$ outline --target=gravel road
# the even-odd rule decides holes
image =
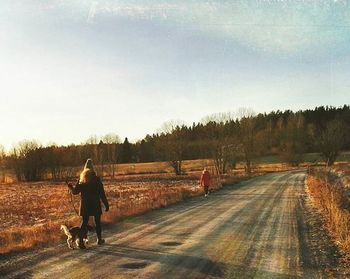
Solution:
[[[91,244],[87,250],[69,250],[65,245],[44,249],[35,253],[29,252],[5,258],[0,265],[0,274],[6,278],[186,278],[322,278],[327,258],[312,251],[308,244],[312,242],[305,220],[303,205],[305,172],[300,171],[267,174],[236,185],[227,187],[206,197],[198,197],[179,204],[152,211],[141,216],[129,218],[112,226],[105,232],[106,244],[102,246]]]

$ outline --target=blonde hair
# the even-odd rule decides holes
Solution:
[[[92,175],[96,173],[94,169],[93,163],[91,159],[87,159],[86,163],[85,163],[83,171],[80,174],[79,180],[79,184],[81,184],[88,183],[90,180]]]
[[[89,160],[88,158],[84,166],[84,170],[88,169],[94,171],[95,171],[94,168],[93,164],[92,159],[89,158]]]

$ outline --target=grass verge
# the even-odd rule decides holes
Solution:
[[[310,170],[306,180],[308,191],[315,205],[322,213],[325,218],[326,227],[344,252],[350,253],[350,205],[347,196],[348,191],[343,183],[344,179],[340,177],[335,173],[324,168],[314,168]]]

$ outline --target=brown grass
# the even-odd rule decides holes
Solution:
[[[53,243],[63,242],[65,237],[59,229],[61,223],[70,226],[80,224],[80,218],[75,215],[66,186],[63,182],[39,182],[37,183],[22,183],[0,184],[0,219],[2,226],[0,233],[0,253],[5,253],[37,246],[47,246]],[[102,222],[107,223],[113,223],[125,217],[141,214],[149,210],[162,207],[179,202],[194,196],[201,195],[203,190],[198,183],[201,171],[205,165],[210,167],[212,174],[214,169],[209,160],[198,160],[194,161],[184,161],[184,168],[188,175],[176,176],[167,172],[168,163],[160,163],[126,164],[119,167],[116,179],[104,179],[105,188],[110,204],[110,211],[103,214]],[[239,169],[228,175],[219,177],[214,175],[211,190],[218,190],[223,184],[232,184],[248,178],[244,174],[243,169]],[[286,170],[281,164],[272,166],[263,165],[252,175],[257,175],[268,171],[279,170]],[[79,197],[75,196],[74,201],[75,207],[79,208]],[[156,173],[143,174],[151,170]],[[129,174],[132,168],[133,173]]]
[[[114,165],[115,177],[116,179],[120,176],[139,175],[155,175],[164,174],[173,175],[174,171],[169,162],[150,162],[148,163],[134,163],[116,164]],[[183,171],[187,174],[191,174],[195,172],[201,171],[204,167],[208,167],[214,170],[214,165],[212,160],[206,159],[199,159],[197,160],[186,160],[182,162],[182,167]],[[65,177],[78,177],[78,176],[82,169],[83,165],[80,167],[76,167],[64,168],[62,171],[62,176]],[[112,174],[112,165],[104,165],[103,168],[99,165],[100,166],[96,166],[98,174],[101,176],[111,178]],[[10,170],[5,170],[5,183],[15,183],[16,179],[15,174]],[[52,178],[49,172],[44,176],[44,180],[51,180]]]
[[[346,193],[347,192],[346,185],[344,185],[343,180],[347,180],[349,177],[339,177],[334,170],[331,172],[319,169],[311,171],[307,178],[307,182],[308,190],[317,208],[319,208],[325,217],[326,225],[329,230],[344,251],[350,252],[350,206]]]
[[[61,224],[74,225],[80,225],[80,219],[75,214],[69,199],[66,186],[62,183],[53,184],[43,182],[39,183],[5,184],[0,185],[0,217],[3,225],[0,235],[0,254],[36,246],[51,244],[63,240],[64,236],[59,229]],[[192,176],[171,177],[167,176],[159,177],[153,178],[132,177],[132,181],[126,181],[126,176],[118,180],[105,182],[105,190],[110,203],[110,211],[103,214],[102,222],[107,223],[112,223],[126,217],[143,213],[149,210],[162,207],[179,202],[187,198],[202,194],[202,189],[198,184],[198,177]],[[221,187],[220,181],[216,180],[212,189],[217,189]],[[75,208],[79,208],[79,196],[74,197]]]

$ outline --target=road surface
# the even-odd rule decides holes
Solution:
[[[312,240],[307,227],[304,222],[305,217],[303,207],[305,173],[300,171],[268,174],[233,186],[228,186],[218,192],[212,193],[206,199],[204,196],[191,199],[183,203],[152,211],[141,216],[129,218],[109,228],[106,232],[106,244],[102,246],[91,244],[87,250],[69,250],[64,244],[34,253],[24,253],[5,260],[0,264],[0,274],[5,278],[216,278],[323,278],[324,259],[308,247]]]

